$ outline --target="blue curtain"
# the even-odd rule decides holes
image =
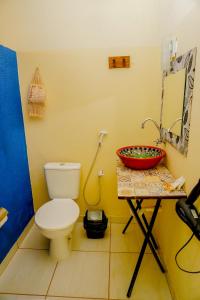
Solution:
[[[0,262],[2,261],[22,232],[34,213],[28,163],[24,128],[22,111],[18,75],[16,52],[0,45],[0,207],[4,207],[9,211],[8,220],[2,228],[0,228]]]

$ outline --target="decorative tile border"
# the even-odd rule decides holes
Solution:
[[[191,112],[193,95],[194,81],[195,72],[196,58],[197,48],[193,48],[193,49],[178,57],[173,63],[169,72],[164,71],[163,74],[162,95],[161,112],[161,123],[162,121],[162,110],[164,98],[164,81],[165,77],[172,73],[178,72],[182,69],[186,68],[186,75],[183,107],[182,122],[181,137],[171,132],[168,132],[167,128],[162,128],[162,134],[163,138],[174,146],[179,151],[186,156],[188,151],[189,134],[190,126]]]

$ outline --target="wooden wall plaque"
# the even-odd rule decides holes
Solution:
[[[110,69],[117,68],[130,68],[130,56],[112,56],[114,57],[109,57],[108,59],[109,63],[109,67]]]

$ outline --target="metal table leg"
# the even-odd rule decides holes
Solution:
[[[122,232],[122,234],[126,234],[125,233],[130,224],[133,219],[133,217],[132,215],[129,219]],[[143,201],[143,199],[139,199],[141,200],[136,200],[137,206],[136,205],[136,210],[140,210],[142,209],[141,205]],[[158,246],[152,233],[151,235],[151,240],[153,245],[156,250],[158,250]],[[142,218],[146,227],[147,230],[149,225],[145,216],[143,212],[142,217]]]
[[[158,246],[152,233],[150,233],[150,237],[153,245],[156,250],[158,249]],[[136,200],[137,205],[136,209],[138,208],[140,211],[142,208],[142,206],[141,205],[144,199],[139,199],[141,200]],[[149,225],[146,218],[144,213],[142,213],[142,218],[146,227],[147,231],[149,226]]]
[[[152,243],[155,249],[158,250],[159,247],[158,246],[154,237],[152,233],[151,232],[150,236]],[[147,231],[149,226],[149,225],[147,220],[143,212],[142,217],[142,218],[146,227]]]
[[[126,234],[125,233],[133,218],[133,217],[132,215],[129,219],[122,232],[122,234]]]
[[[133,217],[132,215],[129,219],[122,232],[122,234],[126,234],[125,233],[133,218]],[[142,199],[140,200],[136,200],[137,206],[136,205],[136,210],[140,210],[141,209],[141,205],[143,201]]]
[[[165,272],[165,270],[161,263],[159,258],[150,240],[150,236],[153,228],[160,205],[161,201],[161,199],[157,199],[155,207],[153,212],[152,217],[149,224],[147,232],[146,231],[137,213],[137,211],[133,204],[132,203],[131,199],[127,199],[128,205],[129,203],[130,208],[134,215],[145,237],[139,256],[133,275],[131,280],[127,294],[127,297],[130,297],[139,271],[140,267],[145,251],[148,243],[154,256],[160,268],[163,273]]]

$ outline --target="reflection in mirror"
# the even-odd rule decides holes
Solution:
[[[194,81],[196,58],[197,48],[193,48],[187,52],[182,55],[178,57],[171,63],[171,67],[170,71],[163,71],[162,91],[161,114],[160,118],[161,122],[162,134],[162,140],[167,141],[183,154],[187,156],[189,138],[190,122],[192,103],[193,95]]]
[[[164,80],[164,84],[163,107],[163,116],[162,123],[163,127],[174,133],[179,136],[181,135],[182,120],[183,108],[184,95],[185,85],[185,80],[186,70],[185,68],[173,73],[171,73],[166,76]]]

